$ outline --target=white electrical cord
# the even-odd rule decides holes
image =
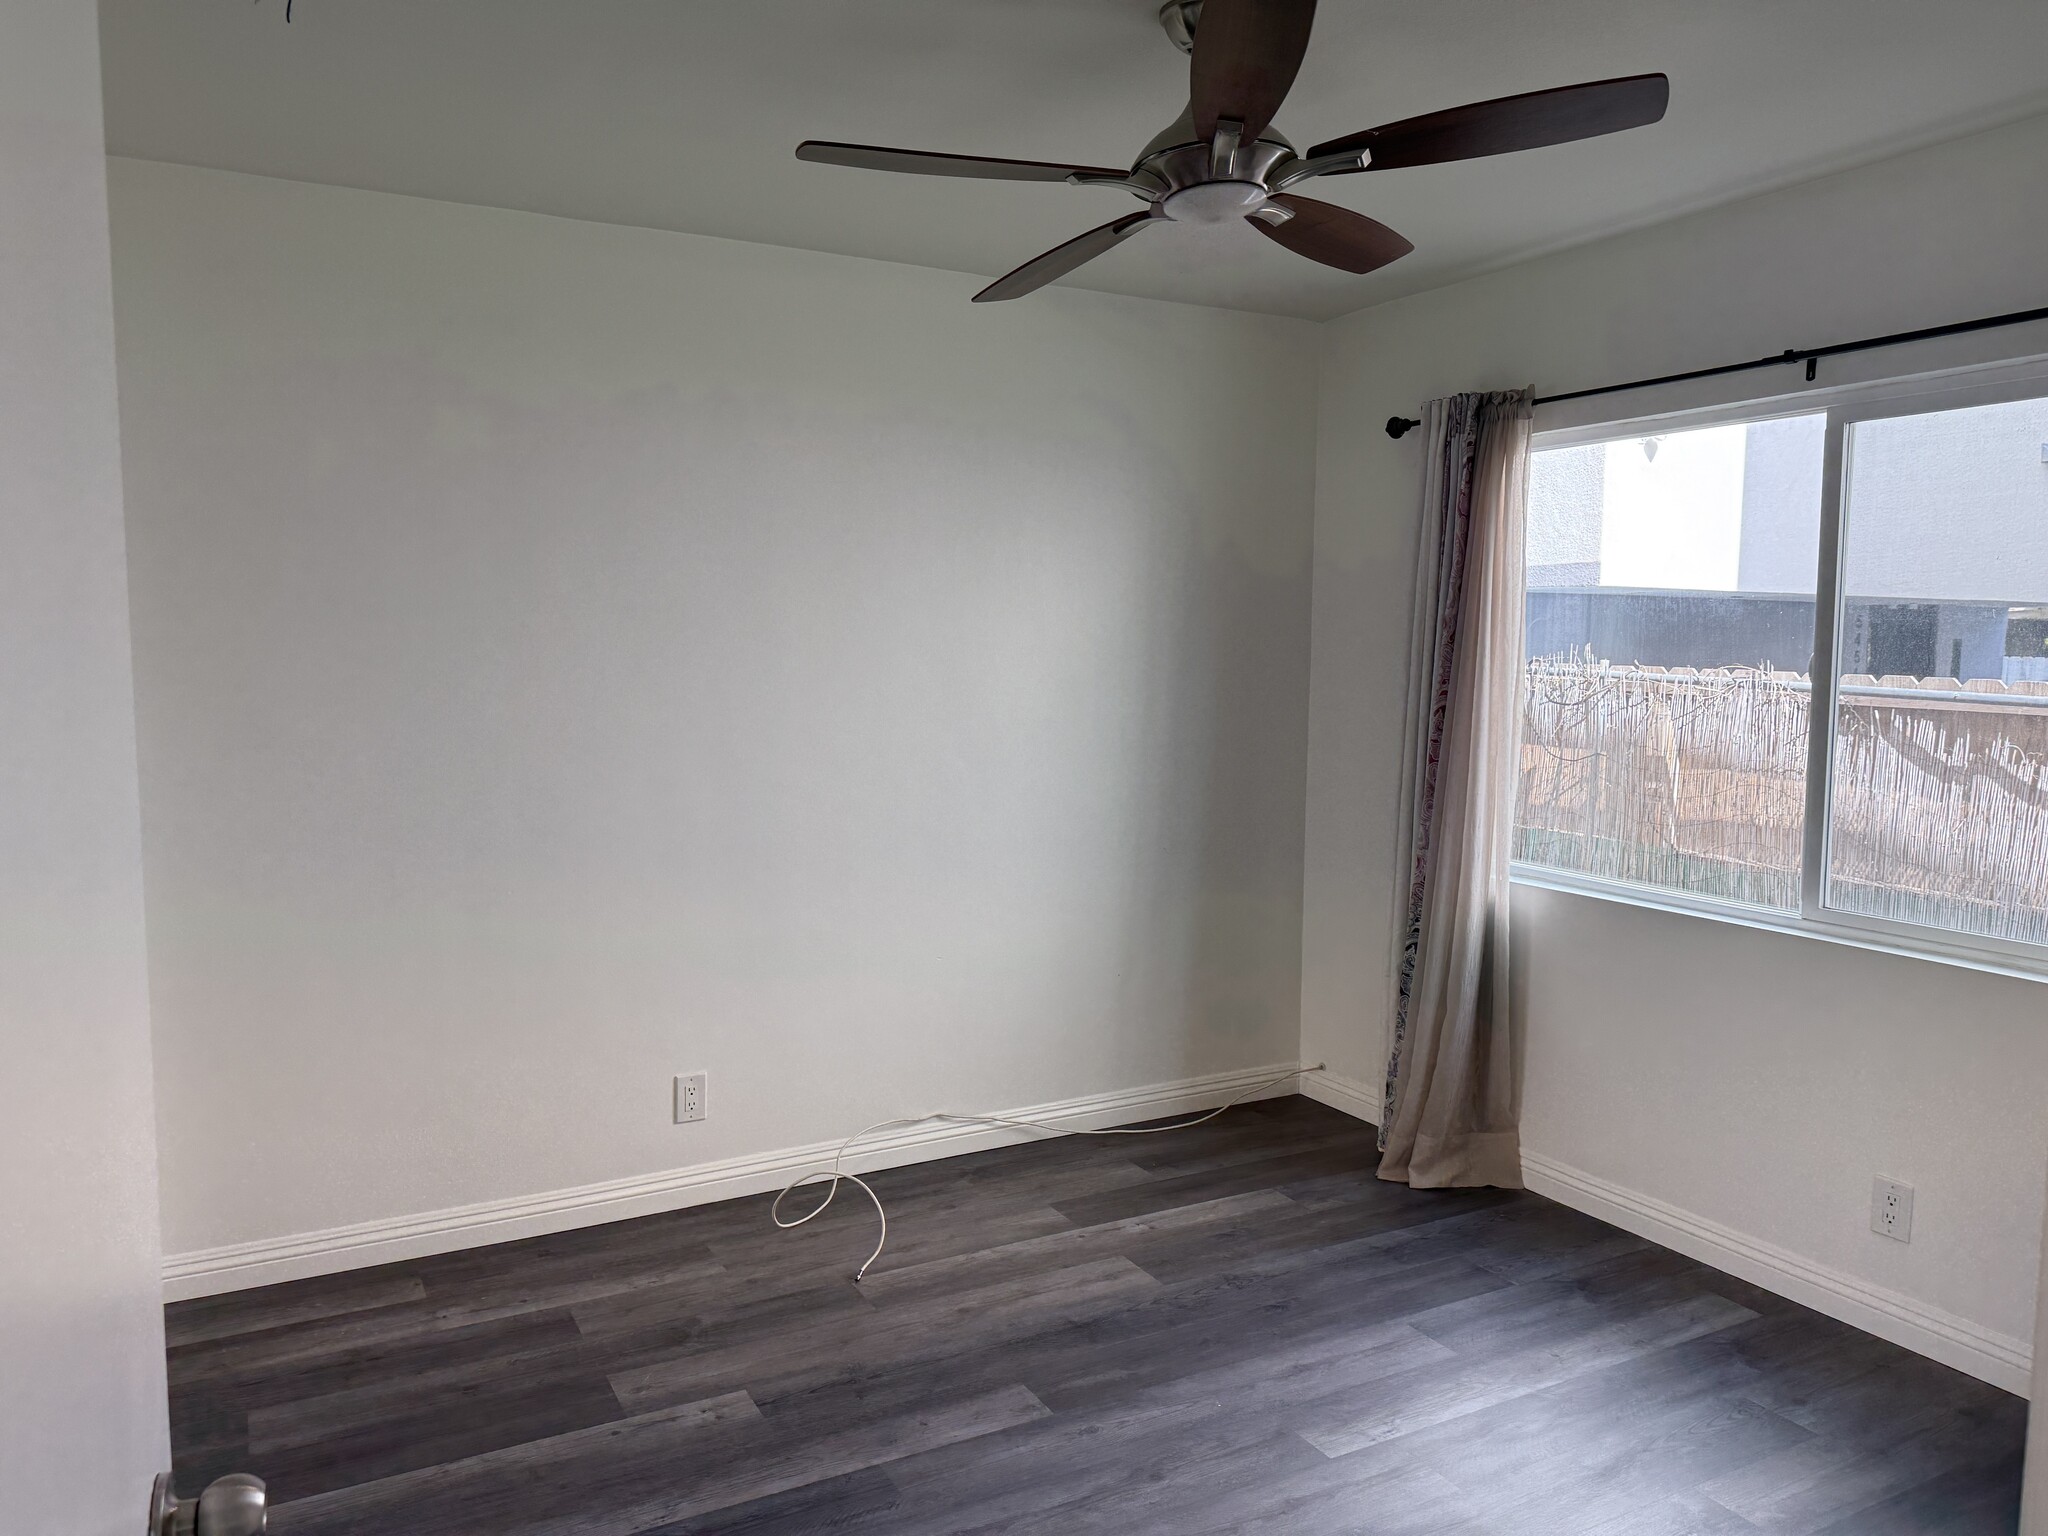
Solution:
[[[882,1202],[868,1182],[842,1168],[844,1159],[857,1142],[880,1130],[939,1122],[1035,1129],[1055,1135],[1126,1136],[1153,1134],[1184,1129],[1204,1123],[1255,1094],[1289,1080],[1324,1071],[1325,1063],[1310,1066],[1296,1068],[1248,1087],[1214,1109],[1172,1124],[1092,1130],[1063,1127],[1021,1118],[992,1115],[940,1113],[881,1121],[864,1128],[842,1142],[830,1166],[807,1171],[782,1188],[771,1204],[771,1218],[779,1229],[793,1229],[816,1219],[832,1204],[842,1183],[852,1183],[862,1190],[875,1206],[881,1227],[875,1248],[853,1277],[858,1283],[884,1250],[888,1236],[888,1218]],[[818,1182],[830,1182],[826,1195],[817,1207],[793,1219],[783,1219],[782,1204],[796,1189]]]

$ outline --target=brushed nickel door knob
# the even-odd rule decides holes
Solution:
[[[182,1501],[176,1496],[171,1473],[159,1474],[153,1487],[147,1536],[260,1536],[267,1528],[267,1490],[262,1480],[249,1474],[230,1474],[212,1482],[195,1503]]]

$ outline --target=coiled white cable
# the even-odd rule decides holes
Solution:
[[[1035,1129],[1054,1135],[1106,1136],[1136,1136],[1186,1129],[1213,1119],[1246,1099],[1278,1084],[1326,1070],[1324,1063],[1294,1069],[1248,1087],[1214,1109],[1172,1124],[1090,1130],[1051,1125],[1023,1118],[994,1115],[939,1113],[876,1122],[851,1135],[841,1144],[830,1166],[806,1171],[781,1189],[771,1204],[771,1218],[779,1229],[791,1230],[817,1218],[832,1204],[842,1183],[852,1183],[868,1196],[877,1211],[880,1227],[877,1244],[853,1277],[858,1283],[884,1251],[888,1237],[888,1217],[882,1201],[867,1181],[843,1169],[844,1158],[860,1140],[881,1130],[939,1122]],[[783,1202],[797,1189],[820,1181],[830,1183],[824,1198],[815,1208],[790,1220],[782,1217]]]

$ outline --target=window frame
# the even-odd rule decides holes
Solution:
[[[1562,891],[2048,982],[2048,946],[1903,922],[1826,907],[1825,889],[1830,857],[1843,610],[1844,528],[1851,475],[1850,430],[1855,424],[2048,397],[2048,357],[1741,401],[1536,430],[1531,452],[1596,444],[1665,432],[1825,415],[1826,423],[1814,609],[1815,618],[1799,910],[1793,912],[1617,881],[1515,860],[1509,869],[1513,883]]]

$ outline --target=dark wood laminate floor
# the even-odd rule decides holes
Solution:
[[[1375,1180],[1372,1129],[1299,1097],[1243,1106],[1205,1126],[1147,1138],[1053,1140],[875,1175],[892,1214],[890,1253],[858,1289],[848,1277],[873,1240],[872,1210],[851,1200],[800,1232],[775,1231],[759,1198],[170,1307],[176,1467],[186,1490],[230,1469],[268,1478],[279,1536],[673,1536],[738,1533],[1383,1533],[1387,1536],[2005,1535],[2016,1528],[2025,1405],[2018,1399],[1530,1194],[1415,1192]]]

